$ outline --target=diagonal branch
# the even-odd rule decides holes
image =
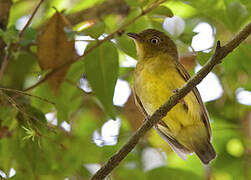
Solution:
[[[2,78],[8,63],[10,57],[10,53],[9,50],[12,49],[10,48],[16,44],[12,43],[7,46],[6,47],[5,55],[3,61],[1,65],[0,72],[0,81]],[[40,1],[34,10],[31,16],[28,21],[23,28],[19,33],[19,37],[20,39],[23,35],[23,34],[27,28],[30,24],[37,11],[43,2],[45,0],[40,0]],[[0,40],[0,48],[1,46],[1,38]],[[1,52],[1,48],[0,50]]]
[[[118,14],[124,16],[128,15],[130,8],[128,4],[127,4],[125,0],[107,0],[109,1],[105,1],[101,4],[98,4],[90,8],[85,9],[81,11],[70,14],[66,16],[67,18],[71,23],[71,24],[75,25],[81,22],[89,20],[101,20],[102,18],[103,17],[110,14]]]
[[[36,98],[42,101],[49,103],[49,104],[56,105],[55,103],[51,101],[41,97],[31,94],[21,91],[15,89],[5,88],[0,87],[0,90],[5,91],[13,92],[20,95],[24,95]]]
[[[177,93],[170,97],[168,101],[157,110],[153,115],[148,118],[129,140],[120,150],[116,153],[92,176],[90,180],[100,180],[105,178],[128,154],[136,145],[141,137],[157,123],[178,103],[180,99],[184,98],[186,94],[188,94],[196,85],[200,83],[213,68],[215,65],[220,63],[222,59],[228,55],[231,52],[243,41],[251,34],[251,21],[247,26],[242,29],[234,38],[225,45],[221,47],[220,42],[218,40],[214,55],[212,57],[204,66],[200,71],[187,81],[187,82]]]
[[[12,1],[10,0],[0,0],[0,29],[1,29],[5,31],[7,28],[8,20],[12,3]],[[2,38],[0,38],[0,80],[7,63],[8,57],[8,51],[6,51],[6,45]]]
[[[83,55],[78,57],[75,61],[70,61],[52,70],[48,73],[46,74],[44,78],[43,78],[35,84],[25,89],[24,91],[28,91],[33,89],[43,83],[50,78],[50,77],[63,68],[75,63],[76,62],[81,58],[92,52],[95,49],[104,43],[112,39],[115,35],[120,34],[124,31],[125,28],[135,22],[136,20],[150,12],[154,9],[158,7],[158,6],[168,0],[161,0],[159,1],[158,1],[151,6],[145,10],[144,10],[137,16],[123,25],[115,31],[107,36],[103,40],[99,41],[87,50]]]
[[[2,63],[0,69],[0,81],[2,79],[3,75],[8,63],[9,55],[10,57],[9,52],[9,46],[6,46],[5,53]]]
[[[23,34],[30,24],[33,18],[37,12],[39,8],[43,2],[45,0],[40,0],[40,1],[37,5],[33,12],[32,12],[31,16],[28,21],[23,28],[19,33],[19,38],[21,38]]]

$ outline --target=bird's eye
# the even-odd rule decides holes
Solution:
[[[151,43],[155,45],[158,44],[159,40],[156,38],[152,38],[151,41]]]

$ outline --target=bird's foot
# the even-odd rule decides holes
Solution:
[[[179,103],[181,103],[187,111],[188,107],[186,103],[183,98],[180,100],[179,99]],[[180,90],[177,88],[172,91],[174,94],[178,92]]]

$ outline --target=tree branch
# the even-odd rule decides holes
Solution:
[[[107,163],[102,166],[91,178],[91,180],[100,180],[105,178],[128,154],[136,145],[141,137],[156,124],[163,118],[164,118],[169,111],[178,103],[180,99],[184,98],[186,94],[188,94],[196,85],[200,83],[213,68],[215,65],[220,63],[222,59],[235,49],[239,44],[251,34],[251,22],[242,30],[230,41],[226,45],[222,47],[220,45],[220,41],[218,41],[214,55],[212,57],[204,66],[200,71],[187,81],[187,83],[172,96],[168,100],[168,101],[157,110],[155,111],[153,115],[148,118],[129,140],[122,148],[109,159]]]
[[[13,92],[20,95],[24,95],[36,98],[40,100],[48,103],[53,105],[57,105],[55,103],[51,101],[46,99],[47,98],[44,98],[31,94],[21,91],[15,89],[5,88],[0,87],[0,90],[5,91]]]
[[[5,30],[6,30],[7,27],[9,14],[12,3],[12,1],[10,0],[0,0],[0,29]],[[2,66],[6,64],[7,60],[5,60],[7,57],[5,53],[5,48],[6,44],[4,42],[2,38],[0,38],[0,60],[1,68],[2,70]]]
[[[70,14],[66,16],[69,21],[74,25],[87,20],[99,20],[103,17],[109,14],[119,14],[125,16],[129,13],[130,8],[127,3],[123,0],[108,0],[110,1],[106,1],[103,3],[87,9],[74,13]]]
[[[158,6],[168,0],[162,0],[155,3],[150,7],[145,10],[144,10],[137,16],[123,25],[115,31],[107,36],[103,40],[99,41],[94,45],[87,50],[85,52],[82,56],[77,57],[77,59],[73,61],[66,62],[66,63],[52,70],[48,73],[46,74],[44,78],[43,78],[35,84],[25,89],[24,91],[28,91],[33,89],[43,83],[53,75],[57,72],[63,68],[64,68],[72,64],[73,64],[83,57],[92,52],[93,50],[101,45],[105,42],[110,40],[117,34],[121,34],[127,26],[128,26],[136,21],[136,20],[145,15],[154,9],[158,7]]]
[[[6,47],[6,48],[4,57],[0,68],[0,81],[2,78],[6,67],[7,67],[9,56],[9,46]]]
[[[0,0],[0,28],[4,30],[6,30],[6,29],[8,22],[9,14],[12,3],[12,1],[10,0]]]
[[[0,80],[2,79],[3,75],[8,63],[9,57],[10,59],[10,55],[9,50],[12,49],[10,48],[16,44],[12,43],[8,45],[6,51],[5,50],[5,55],[3,61],[1,65],[0,72]],[[19,33],[19,37],[20,39],[27,28],[30,24],[33,18],[40,6],[43,2],[45,0],[40,0],[40,1],[34,10],[31,16],[28,21],[23,28]],[[1,41],[0,43],[0,48],[1,46]]]
[[[32,14],[28,21],[23,28],[19,33],[19,38],[21,38],[24,32],[30,24],[32,20],[39,8],[43,2],[45,0],[40,0],[40,1],[32,13]]]

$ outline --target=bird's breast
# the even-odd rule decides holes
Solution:
[[[137,65],[134,77],[134,89],[148,115],[151,115],[173,95],[177,89],[182,87],[185,83],[185,81],[179,73],[175,67],[175,63],[174,65],[167,62],[162,62],[158,59],[154,59],[148,62],[140,63]],[[167,125],[171,131],[175,134],[179,133],[182,127],[186,127],[195,124],[201,124],[201,110],[197,100],[194,94],[190,92],[175,107],[170,110],[167,115],[163,120]]]
[[[177,71],[174,65],[170,64],[167,62],[162,62],[157,59],[149,60],[146,62],[137,65],[134,78],[134,86],[136,93],[139,97],[144,107],[148,114],[152,114],[157,108],[164,104],[173,93],[174,90],[181,87],[185,82],[180,76]]]

